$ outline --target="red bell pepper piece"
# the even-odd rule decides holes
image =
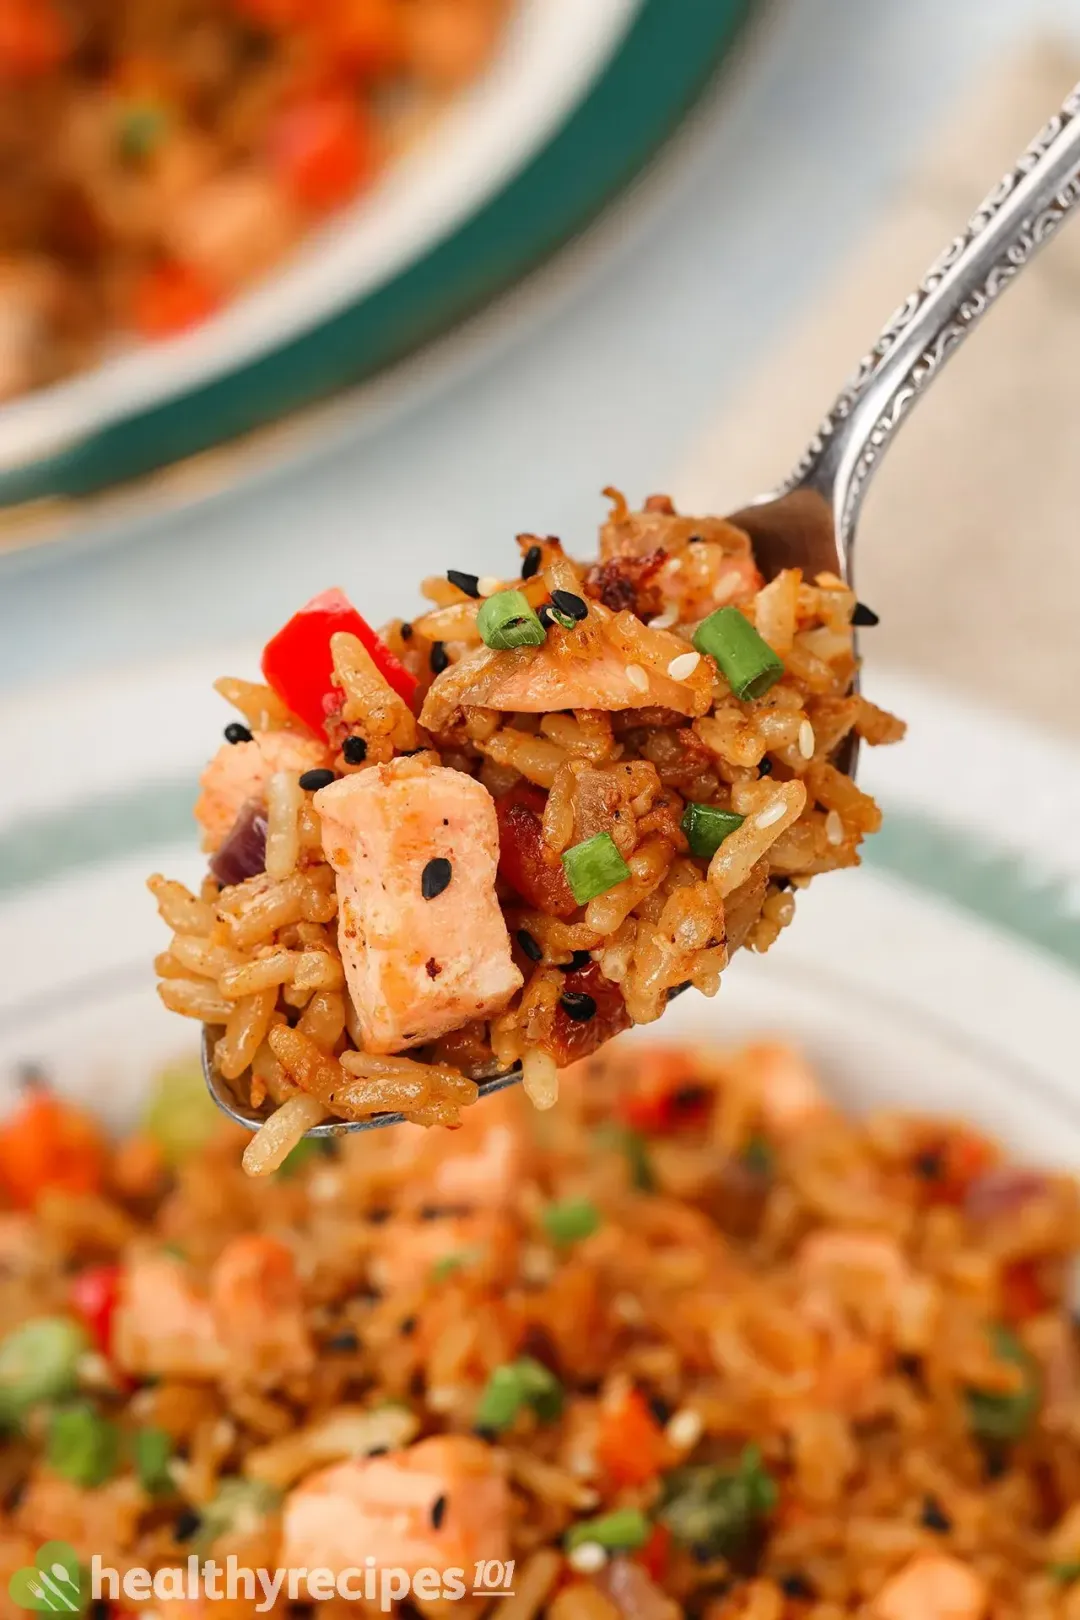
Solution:
[[[550,915],[565,918],[574,914],[578,908],[560,862],[553,865],[544,860],[542,822],[547,797],[542,790],[526,782],[522,782],[496,801],[500,841],[499,873],[505,882],[531,906]]]
[[[1017,1262],[1007,1267],[1002,1274],[1001,1283],[1003,1315],[1012,1323],[1019,1324],[1048,1309],[1049,1300],[1040,1278],[1038,1262],[1030,1260]]]
[[[120,1265],[107,1263],[89,1267],[77,1274],[71,1282],[71,1300],[73,1308],[86,1327],[97,1348],[108,1357],[111,1353],[114,1316],[118,1304],[123,1269]]]
[[[653,1527],[649,1540],[635,1556],[652,1580],[658,1584],[662,1584],[667,1574],[672,1544],[672,1535],[667,1526],[658,1522]]]
[[[644,1397],[638,1389],[632,1387],[623,1395],[601,1408],[595,1455],[611,1484],[617,1488],[643,1486],[656,1478],[672,1460],[671,1450]]]
[[[364,620],[339,589],[329,589],[310,601],[265,645],[262,658],[263,676],[278,696],[315,734],[326,735],[326,719],[340,703],[340,696],[332,682],[333,664],[330,648],[331,635],[340,632],[353,634],[362,644],[382,676],[410,708],[419,683]]]
[[[29,1209],[45,1191],[56,1190],[78,1195],[98,1193],[103,1182],[106,1154],[103,1136],[91,1119],[49,1091],[36,1088],[28,1092],[19,1109],[0,1125],[0,1187],[15,1205]]]

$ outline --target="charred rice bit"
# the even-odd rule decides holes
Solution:
[[[341,630],[329,637],[330,690],[324,699],[326,747],[269,686],[230,678],[217,684],[269,758],[281,758],[272,734],[292,732],[290,759],[311,757],[310,770],[273,770],[255,798],[265,817],[265,855],[233,884],[208,880],[199,895],[157,876],[149,883],[173,941],[157,960],[161,1000],[174,1011],[216,1027],[215,1064],[232,1084],[250,1071],[253,1102],[275,1112],[248,1157],[265,1169],[315,1117],[362,1121],[389,1109],[421,1124],[456,1124],[476,1097],[476,1082],[520,1063],[528,1096],[541,1108],[555,1101],[559,1071],[631,1023],[653,1023],[688,985],[711,997],[734,950],[767,951],[794,918],[797,892],[818,874],[857,864],[861,840],[880,825],[879,808],[834,763],[847,738],[878,746],[900,740],[904,724],[852,690],[854,595],[836,576],[784,570],[766,583],[758,572],[747,537],[723,519],[682,517],[666,497],[652,497],[638,513],[615,491],[595,564],[579,566],[556,538],[519,535],[520,578],[509,581],[451,569],[422,583],[427,610],[380,631],[383,645],[417,685],[408,703],[360,636]],[[497,897],[524,984],[503,1006],[409,1048],[409,1056],[367,1054],[339,943],[339,893],[314,801],[316,785],[384,768],[409,755],[416,770],[444,767],[475,778],[497,802],[500,845]],[[491,648],[483,641],[480,610],[499,591],[516,591],[545,628],[543,644]],[[722,641],[733,614],[738,646],[756,648],[765,677],[746,685]],[[596,844],[606,876],[573,892],[567,877],[580,848]],[[446,972],[435,955],[425,969],[432,985]],[[245,758],[240,746],[224,750],[234,771]]]

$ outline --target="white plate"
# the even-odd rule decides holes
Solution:
[[[790,1035],[819,1057],[843,1099],[857,1107],[884,1100],[918,1109],[963,1113],[1000,1133],[1026,1156],[1080,1168],[1080,1089],[1075,1040],[1080,1021],[1080,756],[1066,746],[936,692],[870,669],[868,691],[912,720],[911,737],[900,749],[864,753],[862,780],[884,802],[887,828],[869,845],[863,869],[824,878],[800,899],[797,921],[766,958],[737,957],[715,1002],[688,995],[672,1005],[661,1033],[729,1042],[766,1031]],[[194,1048],[194,1033],[158,1007],[150,962],[164,935],[142,881],[155,868],[194,880],[201,869],[189,813],[198,769],[215,746],[227,712],[209,688],[216,673],[254,670],[254,650],[223,651],[88,684],[76,692],[45,689],[0,707],[0,758],[19,763],[6,779],[0,821],[0,1104],[13,1097],[18,1064],[36,1060],[115,1121],[128,1117],[153,1066]]]

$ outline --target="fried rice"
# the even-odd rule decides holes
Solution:
[[[692,988],[712,997],[734,951],[767,951],[794,917],[797,893],[816,875],[858,864],[860,842],[880,824],[880,810],[843,769],[856,739],[874,746],[899,740],[905,727],[855,690],[854,593],[834,574],[805,581],[795,568],[763,581],[746,535],[722,519],[679,517],[667,497],[653,497],[636,513],[614,492],[595,565],[573,563],[557,539],[520,535],[520,577],[508,582],[451,572],[423,583],[429,610],[366,635],[328,634],[332,687],[306,725],[273,686],[226,678],[217,688],[244,716],[206,772],[197,809],[213,868],[198,895],[158,875],[149,883],[174,939],[157,960],[160,996],[168,1008],[220,1029],[213,1055],[218,1072],[278,1116],[255,1140],[247,1160],[252,1171],[271,1170],[314,1122],[399,1110],[417,1124],[456,1124],[481,1080],[521,1065],[526,1091],[541,1108],[556,1100],[558,1071],[631,1025],[656,1022],[672,996]],[[431,1041],[368,1039],[348,953],[358,930],[360,967],[371,941],[341,913],[343,862],[330,804],[349,778],[422,781],[448,767],[486,788],[498,823],[497,900],[521,991],[504,994],[484,1017],[469,1016],[466,999]],[[718,664],[694,645],[716,617],[735,618],[774,666],[760,695],[738,698]],[[540,622],[540,643],[494,650],[482,643],[482,610],[506,591]],[[623,875],[580,904],[566,883],[569,856],[599,840]],[[726,834],[709,857],[688,839],[690,809],[725,818]],[[446,962],[465,951],[469,924],[462,923]],[[303,658],[277,685],[307,678]],[[432,979],[446,965],[428,958]],[[444,927],[460,927],[451,906]]]
[[[168,1074],[135,1135],[110,1145],[80,1113],[35,1088],[0,1135],[0,1352],[0,1545],[5,1577],[58,1540],[118,1571],[181,1567],[191,1553],[266,1569],[376,1559],[445,1567],[471,1557],[514,1562],[514,1597],[401,1606],[403,1613],[590,1620],[1075,1620],[1080,1611],[1080,1341],[1070,1309],[1070,1277],[1080,1235],[1078,1188],[1069,1178],[1010,1164],[999,1147],[962,1122],[881,1112],[855,1121],[834,1110],[798,1054],[768,1042],[736,1052],[617,1044],[570,1070],[558,1111],[538,1115],[513,1091],[468,1114],[460,1132],[398,1131],[305,1146],[278,1175],[253,1182],[239,1170],[240,1132],[211,1108],[196,1070]],[[163,1597],[151,1605],[161,1615],[201,1605]],[[240,1597],[222,1612],[246,1620],[255,1604]]]

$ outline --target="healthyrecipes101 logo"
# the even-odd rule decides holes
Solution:
[[[25,1610],[81,1614],[92,1600],[106,1599],[136,1605],[158,1599],[253,1601],[256,1613],[268,1613],[283,1596],[289,1601],[326,1600],[337,1596],[352,1602],[361,1600],[387,1614],[409,1596],[424,1601],[457,1600],[470,1596],[513,1596],[514,1561],[479,1560],[471,1572],[459,1567],[440,1570],[433,1567],[409,1571],[397,1566],[379,1566],[373,1555],[351,1568],[252,1569],[241,1564],[230,1554],[223,1563],[191,1554],[184,1565],[156,1569],[128,1568],[122,1572],[105,1564],[95,1555],[88,1570],[81,1565],[73,1548],[62,1542],[48,1542],[37,1551],[33,1564],[15,1572],[8,1585],[12,1603]]]

